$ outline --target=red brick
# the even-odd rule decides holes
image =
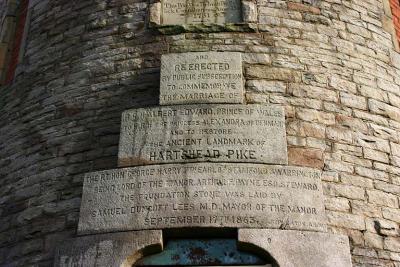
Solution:
[[[311,167],[321,169],[324,165],[323,157],[323,153],[320,149],[306,148],[291,147],[289,148],[288,149],[288,155],[289,165],[294,165],[298,166]]]
[[[23,39],[24,30],[26,19],[29,0],[23,0],[20,4],[18,14],[18,18],[16,30],[15,32],[14,43],[11,53],[10,61],[7,72],[6,77],[6,83],[10,83],[12,82],[14,78],[15,72],[18,62],[20,49]]]

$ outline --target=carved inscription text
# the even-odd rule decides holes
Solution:
[[[241,0],[162,0],[162,24],[166,25],[183,24],[216,23],[220,24],[225,23],[236,23],[241,22]]]
[[[325,230],[324,211],[320,178],[320,172],[306,168],[252,164],[205,163],[181,164],[138,167],[90,173],[85,176],[84,188],[79,226],[80,233],[92,233],[106,231],[157,229],[180,227],[213,227],[276,228],[314,230]]]
[[[217,162],[249,162],[287,164],[287,153],[284,111],[282,107],[278,106],[250,105],[181,105],[138,109],[130,110],[123,113],[119,149],[119,166],[130,166],[167,163],[212,161]]]
[[[242,103],[244,100],[244,92],[241,53],[233,52],[199,52],[197,53],[167,54],[162,56],[161,61],[160,101],[160,105],[173,104],[210,103]]]

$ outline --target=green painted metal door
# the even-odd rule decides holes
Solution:
[[[174,239],[166,242],[164,249],[161,253],[149,256],[142,259],[133,266],[148,267],[153,266],[254,266],[271,266],[269,262],[256,255],[238,250],[237,245],[237,241],[234,239]]]

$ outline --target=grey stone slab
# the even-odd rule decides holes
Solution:
[[[55,257],[54,267],[126,267],[130,266],[144,255],[160,252],[162,248],[162,231],[153,231],[127,232],[120,233],[96,235],[80,237],[68,240],[61,245],[57,250]]]
[[[319,171],[307,168],[256,164],[206,163],[189,163],[187,164],[172,164],[137,167],[96,172],[85,174],[83,193],[78,230],[79,234],[97,233],[130,230],[157,229],[187,227],[231,227],[254,228],[277,228],[325,231],[325,212]]]
[[[238,23],[242,21],[241,0],[198,0],[194,1],[180,0],[161,0],[162,7],[161,12],[161,25],[168,25],[191,24],[208,24],[213,23],[217,24],[234,23]]]
[[[314,267],[352,267],[350,251],[349,241],[347,236],[323,233],[294,231],[270,229],[239,229],[239,237],[240,247],[245,248],[250,244],[252,249],[256,246],[268,252],[277,262],[280,267],[297,267],[301,266]]]
[[[242,11],[243,21],[247,23],[256,22],[257,22],[258,18],[258,14],[257,5],[256,3],[250,0],[251,1],[242,1]]]
[[[155,25],[157,25],[161,24],[161,2],[151,3],[149,9],[150,9],[149,16],[149,20],[150,24]]]
[[[209,103],[244,103],[244,85],[241,53],[235,52],[194,52],[192,53],[166,54],[161,57],[160,101],[160,105],[176,104]]]
[[[224,105],[210,104],[208,105],[184,105],[157,107],[130,110],[123,113],[119,147],[119,166],[133,166],[165,163],[198,162],[210,161],[215,162],[247,162],[258,163],[287,164],[287,149],[284,111],[282,106],[249,105]]]

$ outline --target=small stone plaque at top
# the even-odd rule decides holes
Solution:
[[[238,23],[242,21],[241,0],[194,0],[190,1],[186,0],[161,0],[161,24],[164,25],[193,24],[208,24],[213,23],[217,24],[234,23]]]
[[[160,96],[160,105],[179,104],[202,103],[243,103],[244,99],[244,92],[242,62],[241,53],[235,52],[196,52],[192,53],[168,54],[162,56],[161,61]]]

